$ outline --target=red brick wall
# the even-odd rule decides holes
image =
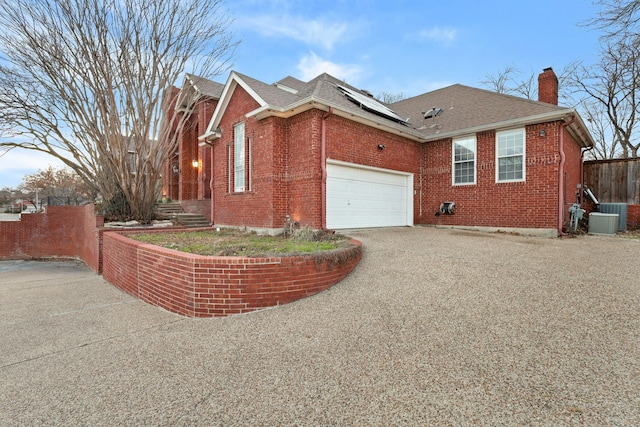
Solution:
[[[332,114],[326,120],[326,158],[414,174],[414,223],[490,227],[558,229],[558,196],[560,155],[559,150],[559,135],[563,121],[526,126],[526,178],[525,182],[495,183],[495,130],[477,134],[477,179],[474,185],[452,185],[452,160],[451,139],[421,144]],[[222,138],[214,143],[214,195],[212,202],[214,224],[278,229],[283,227],[285,216],[289,215],[303,226],[320,229],[322,223],[322,174],[321,170],[322,118],[325,112],[313,109],[285,119],[271,117],[260,121],[243,116],[259,105],[238,85],[221,122]],[[233,124],[245,122],[245,133],[251,145],[251,189],[240,193],[229,192],[229,159],[233,143]],[[565,156],[562,221],[566,225],[568,208],[575,200],[576,185],[581,181],[580,170],[581,163],[580,148],[566,131],[564,149]],[[443,201],[456,202],[456,214],[434,216]],[[387,148],[379,151],[379,143]]]
[[[179,200],[186,200],[197,199],[198,189],[198,168],[192,165],[193,160],[198,158],[198,145],[197,138],[200,133],[197,114],[193,114],[186,122],[179,137],[179,160],[178,167],[180,168],[179,179]]]
[[[557,228],[558,218],[558,170],[560,159],[558,142],[561,122],[555,122],[526,127],[526,169],[524,182],[504,183],[495,183],[495,131],[490,131],[477,134],[477,173],[475,185],[452,185],[452,139],[426,143],[424,154],[424,176],[423,209],[425,213],[424,223],[431,224],[526,228]],[[565,199],[569,205],[573,202],[576,185],[579,181],[580,161],[580,149],[566,133],[565,136],[565,151],[566,157],[565,170],[567,175]],[[456,202],[456,210],[454,215],[435,215],[441,203],[447,201]],[[545,136],[540,136],[541,129],[545,130]]]
[[[629,228],[640,228],[640,205],[628,205],[627,210],[628,208],[627,215],[627,224]]]
[[[564,139],[565,164],[564,167],[564,189],[563,212],[563,226],[568,228],[570,220],[569,208],[573,204],[577,202],[578,183],[582,186],[582,166],[581,149],[569,132],[565,130]]]
[[[138,252],[135,246],[129,244],[130,240],[116,232],[106,232],[103,236],[103,268],[102,273],[105,280],[122,290],[138,298],[138,273],[137,269],[138,261]]]
[[[163,165],[162,188],[162,195],[175,200],[201,200],[210,198],[210,180],[211,176],[210,163],[211,152],[208,146],[200,147],[198,137],[205,132],[218,101],[209,99],[200,101],[195,105],[192,115],[186,121],[178,137],[178,145],[176,150],[181,154],[171,156]],[[197,168],[193,167],[192,163],[195,158],[201,162]],[[173,88],[172,97],[178,96],[179,88]],[[173,164],[181,170],[179,174],[173,173]]]
[[[558,79],[555,73],[551,68],[546,68],[538,77],[538,99],[540,102],[544,102],[556,105],[558,105]]]
[[[207,199],[205,200],[184,200],[180,202],[184,212],[187,213],[199,214],[204,216],[211,221],[211,200]]]
[[[282,164],[279,169],[286,173],[286,182],[282,182],[279,188],[283,189],[278,202],[280,219],[284,223],[285,215],[290,215],[292,220],[298,222],[304,226],[320,229],[322,225],[322,208],[321,203],[322,197],[321,140],[322,110],[310,110],[286,120],[286,133],[285,137],[286,145],[279,146],[286,156],[286,170]]]
[[[220,125],[222,137],[214,142],[214,184],[211,209],[215,209],[213,217],[214,224],[223,225],[275,228],[283,226],[283,219],[275,216],[274,186],[277,181],[285,178],[279,175],[285,171],[274,170],[274,164],[278,164],[278,156],[282,154],[274,149],[277,139],[278,119],[271,118],[259,122],[252,118],[246,118],[244,114],[258,107],[257,102],[241,87],[237,85]],[[246,170],[245,192],[234,192],[232,178],[230,192],[229,187],[230,178],[229,171],[233,177],[233,164],[234,125],[245,122],[246,158],[251,167]]]
[[[248,312],[289,302],[317,293],[340,281],[357,265],[362,255],[361,245],[358,241],[354,247],[332,252],[332,258],[323,253],[319,257],[307,256],[263,258],[231,257],[211,257],[188,254],[134,241],[119,233],[109,232],[104,235],[104,278],[115,286],[144,301],[182,315],[194,317],[223,316]]]
[[[64,206],[60,207],[52,206],[47,207],[46,213],[32,214],[23,214],[20,221],[12,221],[0,222],[0,259],[25,259],[59,257],[66,258],[79,258],[95,271],[100,273],[100,234],[98,228],[103,225],[103,217],[95,215],[93,204],[84,206]]]

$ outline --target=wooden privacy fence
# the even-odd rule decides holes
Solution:
[[[602,160],[588,161],[584,163],[584,182],[593,192],[598,199],[600,203],[626,203],[630,205],[640,205],[640,158]]]

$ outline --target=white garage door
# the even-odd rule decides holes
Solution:
[[[327,161],[326,227],[332,229],[401,226],[413,225],[413,175],[383,169],[362,167],[358,165],[333,161]]]

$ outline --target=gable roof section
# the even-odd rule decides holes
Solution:
[[[224,85],[214,81],[201,77],[190,74],[186,74],[184,79],[188,79],[194,88],[198,91],[204,96],[214,99],[219,99],[221,95],[224,88]]]
[[[288,76],[283,79],[279,80],[278,82],[274,83],[274,85],[285,90],[288,89],[294,93],[296,93],[304,89],[306,83],[300,80],[290,76]]]
[[[484,131],[559,120],[569,120],[570,116],[578,119],[569,127],[581,146],[593,146],[593,141],[584,123],[575,110],[457,84],[391,104],[385,104],[373,99],[367,92],[361,91],[326,73],[320,75],[306,83],[292,77],[287,77],[271,85],[233,71],[229,77],[205,134],[199,139],[214,139],[219,136],[217,130],[222,116],[237,85],[242,86],[261,106],[245,115],[259,120],[271,116],[287,118],[313,108],[325,111],[333,110],[333,114],[421,142],[426,142]],[[381,108],[368,108],[364,103],[354,102],[354,97],[362,100],[369,99]],[[443,111],[435,117],[425,118],[425,112],[434,108],[439,108]],[[395,114],[379,114],[388,110]]]
[[[175,110],[188,110],[192,108],[199,97],[218,100],[220,97],[224,88],[224,85],[204,78],[187,73],[184,78],[182,86],[179,91],[175,103]]]

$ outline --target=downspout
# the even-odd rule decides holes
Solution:
[[[558,175],[559,180],[558,183],[559,187],[558,196],[558,232],[560,236],[565,236],[563,229],[564,203],[565,194],[564,193],[564,168],[566,157],[564,151],[564,134],[565,128],[573,123],[576,119],[573,114],[571,120],[565,123],[560,126],[559,146],[560,161]]]
[[[209,180],[211,202],[210,207],[211,225],[214,226],[215,224],[215,200],[214,183],[215,153],[215,149],[213,143],[209,144],[211,148],[210,161],[210,182]]]
[[[322,173],[321,188],[321,229],[326,231],[326,183],[327,179],[326,156],[326,121],[333,113],[333,107],[330,107],[328,111],[323,114],[321,121],[321,169]]]

